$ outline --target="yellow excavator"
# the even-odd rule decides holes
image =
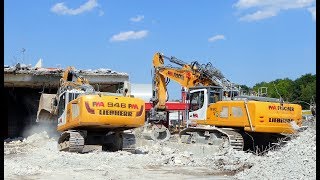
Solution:
[[[125,130],[143,126],[145,122],[145,104],[142,99],[132,97],[127,94],[128,90],[126,89],[120,94],[115,93],[97,92],[94,89],[84,77],[78,75],[75,71],[74,67],[69,67],[64,71],[63,76],[60,80],[60,86],[56,94],[47,94],[43,93],[40,98],[37,116],[37,122],[51,122],[57,125],[57,131],[61,133],[58,142],[58,147],[60,151],[78,152],[82,152],[85,145],[102,145],[102,150],[111,151],[115,151],[124,149],[131,150],[134,148],[135,138],[132,133],[125,133]]]
[[[301,129],[302,119],[302,111],[300,105],[287,103],[280,99],[275,98],[241,95],[240,89],[223,76],[221,72],[210,63],[200,65],[197,61],[193,62],[189,64],[174,57],[168,57],[160,53],[155,53],[153,59],[153,91],[151,100],[153,107],[150,112],[148,122],[152,124],[155,131],[154,140],[162,141],[169,140],[170,134],[168,127],[168,112],[165,105],[167,98],[167,88],[168,80],[173,80],[188,89],[187,101],[189,105],[186,128],[179,132],[179,136],[182,143],[199,143],[211,144],[222,143],[228,140],[228,144],[235,149],[240,150],[249,149],[253,146],[263,145],[265,146],[286,134],[291,134],[296,132]],[[165,65],[165,59],[179,66]]]

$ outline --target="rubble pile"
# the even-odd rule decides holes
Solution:
[[[316,132],[315,119],[313,119],[303,124],[310,126],[304,131],[299,133],[297,137],[289,142],[283,147],[277,151],[270,151],[264,156],[257,158],[252,167],[252,168],[244,170],[245,171],[239,173],[234,177],[237,179],[274,179],[276,176],[276,179],[316,179]]]
[[[238,152],[231,149],[227,151],[220,151],[213,153],[206,153],[215,150],[212,146],[182,146],[176,142],[155,143],[151,141],[146,141],[144,145],[136,147],[136,153],[132,153],[124,151],[112,152],[103,152],[97,149],[83,154],[64,152],[58,152],[56,141],[48,136],[46,132],[40,133],[36,133],[21,141],[13,141],[5,144],[4,164],[5,173],[5,177],[9,179],[11,178],[15,179],[21,176],[50,177],[54,179],[58,177],[66,171],[71,172],[67,177],[72,178],[84,175],[83,173],[89,174],[98,179],[106,176],[117,179],[126,179],[132,176],[139,177],[138,173],[146,179],[153,178],[145,175],[158,172],[160,173],[161,169],[167,168],[167,171],[172,171],[177,168],[186,168],[190,173],[200,167],[204,167],[199,172],[188,175],[188,176],[193,177],[200,173],[206,176],[214,174],[213,172],[221,171],[225,174],[234,173],[241,170],[246,167],[251,166],[252,162],[250,162],[252,154],[242,152]],[[175,177],[180,173],[172,173],[169,177]],[[18,149],[13,152],[12,147]],[[180,176],[187,176],[183,172]]]
[[[52,143],[56,141],[54,139],[50,139],[46,131],[43,132],[39,133],[36,133],[26,138],[22,139],[20,138],[14,139],[10,141],[10,139],[5,140],[4,145],[4,155],[15,154],[19,154],[24,153],[31,152],[36,148],[41,148],[43,144],[50,142]]]
[[[247,168],[251,167],[253,158],[251,158],[253,154],[241,151],[237,151],[232,149],[219,150],[214,152],[209,153],[203,152],[203,148],[209,149],[214,147],[207,145],[209,146],[199,145],[186,145],[189,146],[193,146],[193,149],[185,150],[188,149],[174,147],[173,143],[166,143],[164,144],[158,144],[151,146],[138,147],[139,151],[145,154],[150,158],[157,160],[153,161],[149,165],[177,166],[200,167],[210,167],[211,170],[219,170],[230,173],[234,173]]]

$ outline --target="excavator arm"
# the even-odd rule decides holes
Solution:
[[[37,122],[52,122],[56,120],[57,116],[57,107],[59,102],[58,101],[60,93],[64,91],[66,89],[81,89],[90,91],[94,91],[94,89],[89,83],[87,79],[77,74],[74,67],[68,66],[65,70],[62,75],[60,79],[60,83],[59,88],[57,94],[50,94],[42,93],[39,101],[39,105],[37,115]]]
[[[158,110],[165,110],[165,104],[167,100],[167,84],[168,80],[173,80],[182,86],[187,88],[192,87],[199,85],[206,85],[211,82],[200,79],[200,73],[197,72],[195,66],[192,66],[184,62],[173,57],[167,57],[160,53],[156,53],[153,58],[154,77],[153,78],[153,95],[152,100],[154,107]],[[171,63],[172,62],[181,66],[181,68],[177,68],[169,66],[164,66],[164,59],[168,59]]]
[[[155,111],[165,111],[166,109],[165,104],[167,100],[167,86],[168,80],[172,80],[176,82],[183,87],[187,88],[199,86],[217,86],[222,83],[217,79],[224,79],[223,75],[217,70],[213,68],[211,64],[204,65],[201,67],[197,61],[193,62],[190,64],[187,63],[174,57],[168,57],[158,52],[153,56],[153,70],[154,70],[152,99],[151,99]],[[170,62],[180,66],[181,67],[174,67],[163,64],[165,59],[169,60]]]
[[[67,88],[80,89],[84,87],[85,86],[91,86],[88,80],[82,76],[78,75],[75,71],[75,68],[70,66],[66,68],[66,69],[63,73],[62,78],[60,80],[60,89]]]
[[[168,129],[169,123],[168,119],[169,115],[166,108],[166,104],[168,96],[167,85],[169,80],[173,80],[178,83],[182,86],[187,87],[196,86],[199,74],[194,71],[191,66],[184,62],[173,57],[169,58],[158,52],[154,54],[153,61],[153,69],[152,96],[151,100],[153,107],[150,109],[148,121],[153,126],[152,131],[146,134],[151,133],[151,137],[153,140],[162,141],[169,139],[170,133]],[[182,68],[176,68],[163,65],[166,58],[171,62],[179,65]]]
[[[151,101],[153,103],[153,107],[151,110],[151,114],[149,120],[156,124],[166,124],[168,113],[167,115],[166,108],[166,104],[168,96],[167,85],[169,80],[173,80],[182,86],[186,87],[190,87],[195,86],[195,83],[197,83],[197,76],[200,76],[194,71],[193,71],[191,66],[184,62],[173,57],[169,58],[160,53],[155,53],[153,60],[153,74],[154,74],[152,86],[153,91]],[[164,59],[168,59],[170,61],[183,67],[180,68],[170,67],[164,65]]]

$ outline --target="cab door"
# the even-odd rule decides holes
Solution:
[[[68,93],[64,92],[59,96],[58,109],[58,126],[60,126],[66,124],[66,112],[65,112],[67,105],[68,102],[66,101],[68,97],[67,98],[67,94]]]
[[[207,89],[198,89],[190,91],[190,99],[189,118],[191,121],[194,120],[206,120],[206,114],[208,102],[207,93]]]

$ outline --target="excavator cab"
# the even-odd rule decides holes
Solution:
[[[58,125],[59,126],[66,123],[66,108],[68,104],[68,103],[77,98],[80,94],[84,94],[84,91],[75,89],[71,89],[73,90],[67,90],[63,92],[59,95],[59,98],[57,106]]]
[[[197,119],[205,119],[206,115],[206,111],[208,102],[207,93],[207,89],[196,89],[191,91],[190,92],[190,103],[189,114],[189,118],[190,120]]]
[[[205,120],[207,115],[206,114],[208,105],[222,100],[222,88],[217,86],[209,86],[207,87],[194,87],[189,89],[190,106],[189,107],[189,114],[188,116],[191,121],[191,122],[197,120]]]

